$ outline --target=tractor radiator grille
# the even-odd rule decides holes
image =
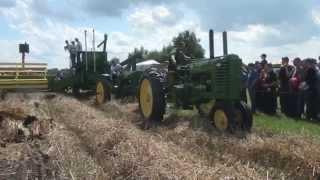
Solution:
[[[232,100],[239,99],[240,97],[240,93],[241,89],[240,85],[241,83],[240,70],[241,64],[241,60],[235,59],[229,57],[221,60],[217,61],[215,65],[214,78],[214,82],[215,88],[214,86],[215,95],[217,99],[228,99]]]

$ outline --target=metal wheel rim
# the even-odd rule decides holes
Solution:
[[[145,118],[149,118],[151,116],[153,107],[153,97],[151,85],[149,80],[145,79],[144,79],[141,84],[140,91],[140,102],[141,110]]]
[[[105,100],[105,92],[103,84],[100,82],[98,82],[96,90],[96,95],[97,103],[99,104],[103,104]]]
[[[225,131],[228,127],[228,119],[226,113],[222,110],[219,110],[215,111],[214,115],[213,119],[214,117],[214,123],[217,129],[222,130],[220,131]]]

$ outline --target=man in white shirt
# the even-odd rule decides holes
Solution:
[[[70,57],[72,65],[72,67],[75,67],[76,65],[76,57],[77,53],[76,46],[74,41],[72,41],[69,47]]]
[[[72,66],[73,66],[72,58],[71,51],[71,45],[67,39],[65,42],[64,50],[69,52],[69,56]]]
[[[112,77],[114,80],[118,80],[117,79],[120,75],[123,69],[123,68],[119,63],[117,59],[115,59],[111,61],[111,71]]]
[[[75,38],[76,46],[76,61],[77,65],[80,64],[81,60],[82,45],[78,38]]]

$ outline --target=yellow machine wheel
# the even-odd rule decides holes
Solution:
[[[225,112],[222,110],[219,110],[215,111],[213,119],[215,127],[219,130],[221,131],[225,131],[227,130],[229,121],[227,116]]]
[[[161,72],[156,69],[150,69],[145,71],[143,75],[138,89],[138,94],[139,106],[141,114],[146,121],[144,122],[157,121],[161,121],[165,112],[166,103],[165,102],[165,95],[163,86],[164,76]]]
[[[153,104],[153,95],[151,87],[151,84],[149,80],[148,79],[144,79],[141,84],[140,89],[140,99],[139,97],[141,109],[143,115],[146,119],[150,118],[152,114]]]
[[[210,114],[211,121],[212,123],[217,129],[218,130],[222,132],[228,131],[232,132],[234,128],[234,127],[233,108],[226,104],[221,102],[216,102],[212,109],[212,110]]]
[[[106,82],[102,81],[98,81],[96,85],[96,102],[98,105],[102,105],[103,104],[109,100],[110,100],[110,95],[111,95]]]

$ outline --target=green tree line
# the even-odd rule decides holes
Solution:
[[[168,61],[171,55],[172,55],[176,48],[180,48],[184,53],[185,55],[190,57],[194,59],[199,58],[203,58],[205,53],[205,51],[203,47],[202,47],[200,43],[200,39],[197,38],[195,33],[187,30],[178,34],[178,36],[174,37],[169,45],[165,46],[160,50],[155,50],[149,51],[144,48],[145,47],[135,48],[134,51],[129,53],[127,61],[134,59],[138,62],[140,62],[149,59],[153,59],[158,61],[159,62],[164,62]]]

